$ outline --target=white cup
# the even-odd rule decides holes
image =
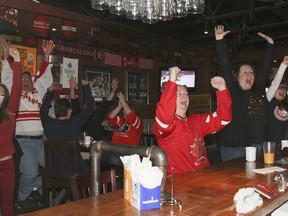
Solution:
[[[86,146],[90,146],[92,141],[93,141],[93,138],[90,136],[85,136],[84,139],[84,145]]]
[[[281,150],[283,150],[283,148],[288,147],[288,140],[281,140]]]
[[[245,148],[246,152],[246,159],[248,162],[252,162],[256,161],[256,147],[250,147],[252,146],[248,147]]]

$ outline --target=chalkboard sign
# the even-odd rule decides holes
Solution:
[[[189,98],[190,101],[188,109],[188,115],[195,114],[203,114],[210,113],[211,111],[211,95],[209,94],[204,94],[200,95],[190,95]]]

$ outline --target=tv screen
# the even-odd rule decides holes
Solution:
[[[181,71],[176,81],[176,83],[181,85],[185,85],[189,88],[187,89],[195,89],[196,85],[196,70],[194,69],[181,69]],[[161,89],[163,88],[163,84],[165,85],[166,83],[169,79],[169,70],[164,69],[160,71],[162,72],[161,73],[160,84]]]

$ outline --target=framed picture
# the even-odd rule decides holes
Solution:
[[[148,81],[148,74],[143,73],[127,72],[127,101],[136,100],[140,103],[150,104],[149,103],[149,93],[148,88],[149,90]]]
[[[110,80],[111,70],[106,68],[102,68],[90,67],[84,66],[84,78],[89,81],[90,89],[91,87],[92,97],[93,95],[95,101],[101,101],[110,94]]]

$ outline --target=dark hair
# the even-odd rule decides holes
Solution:
[[[280,85],[279,84],[279,88],[280,86],[283,87],[286,91],[286,95],[284,99],[280,101],[278,100],[277,99],[277,104],[280,110],[283,110],[288,111],[288,103],[287,88],[287,83],[285,81],[281,81]]]
[[[133,112],[137,115],[140,116],[141,113],[140,112],[138,104],[139,104],[137,100],[130,100],[132,101],[128,101],[128,105]]]
[[[68,113],[68,109],[71,109],[71,104],[69,100],[65,98],[61,98],[61,99],[56,100],[54,105],[54,109],[55,115],[58,119],[58,117],[63,117],[67,115]]]
[[[232,73],[233,73],[234,80],[237,81],[238,76],[239,78],[240,69],[242,66],[247,65],[251,67],[253,71],[255,76],[256,76],[256,74],[254,66],[248,63],[241,63],[236,67],[235,67]]]
[[[31,74],[27,71],[23,71],[25,72],[22,72],[21,76],[26,74],[30,76],[30,78],[32,78]]]
[[[4,84],[0,83],[0,86],[3,90],[5,94],[2,104],[0,108],[0,123],[3,123],[4,119],[5,120],[10,123],[11,123],[11,120],[9,114],[8,105],[9,99],[10,97],[9,92],[7,88]]]

